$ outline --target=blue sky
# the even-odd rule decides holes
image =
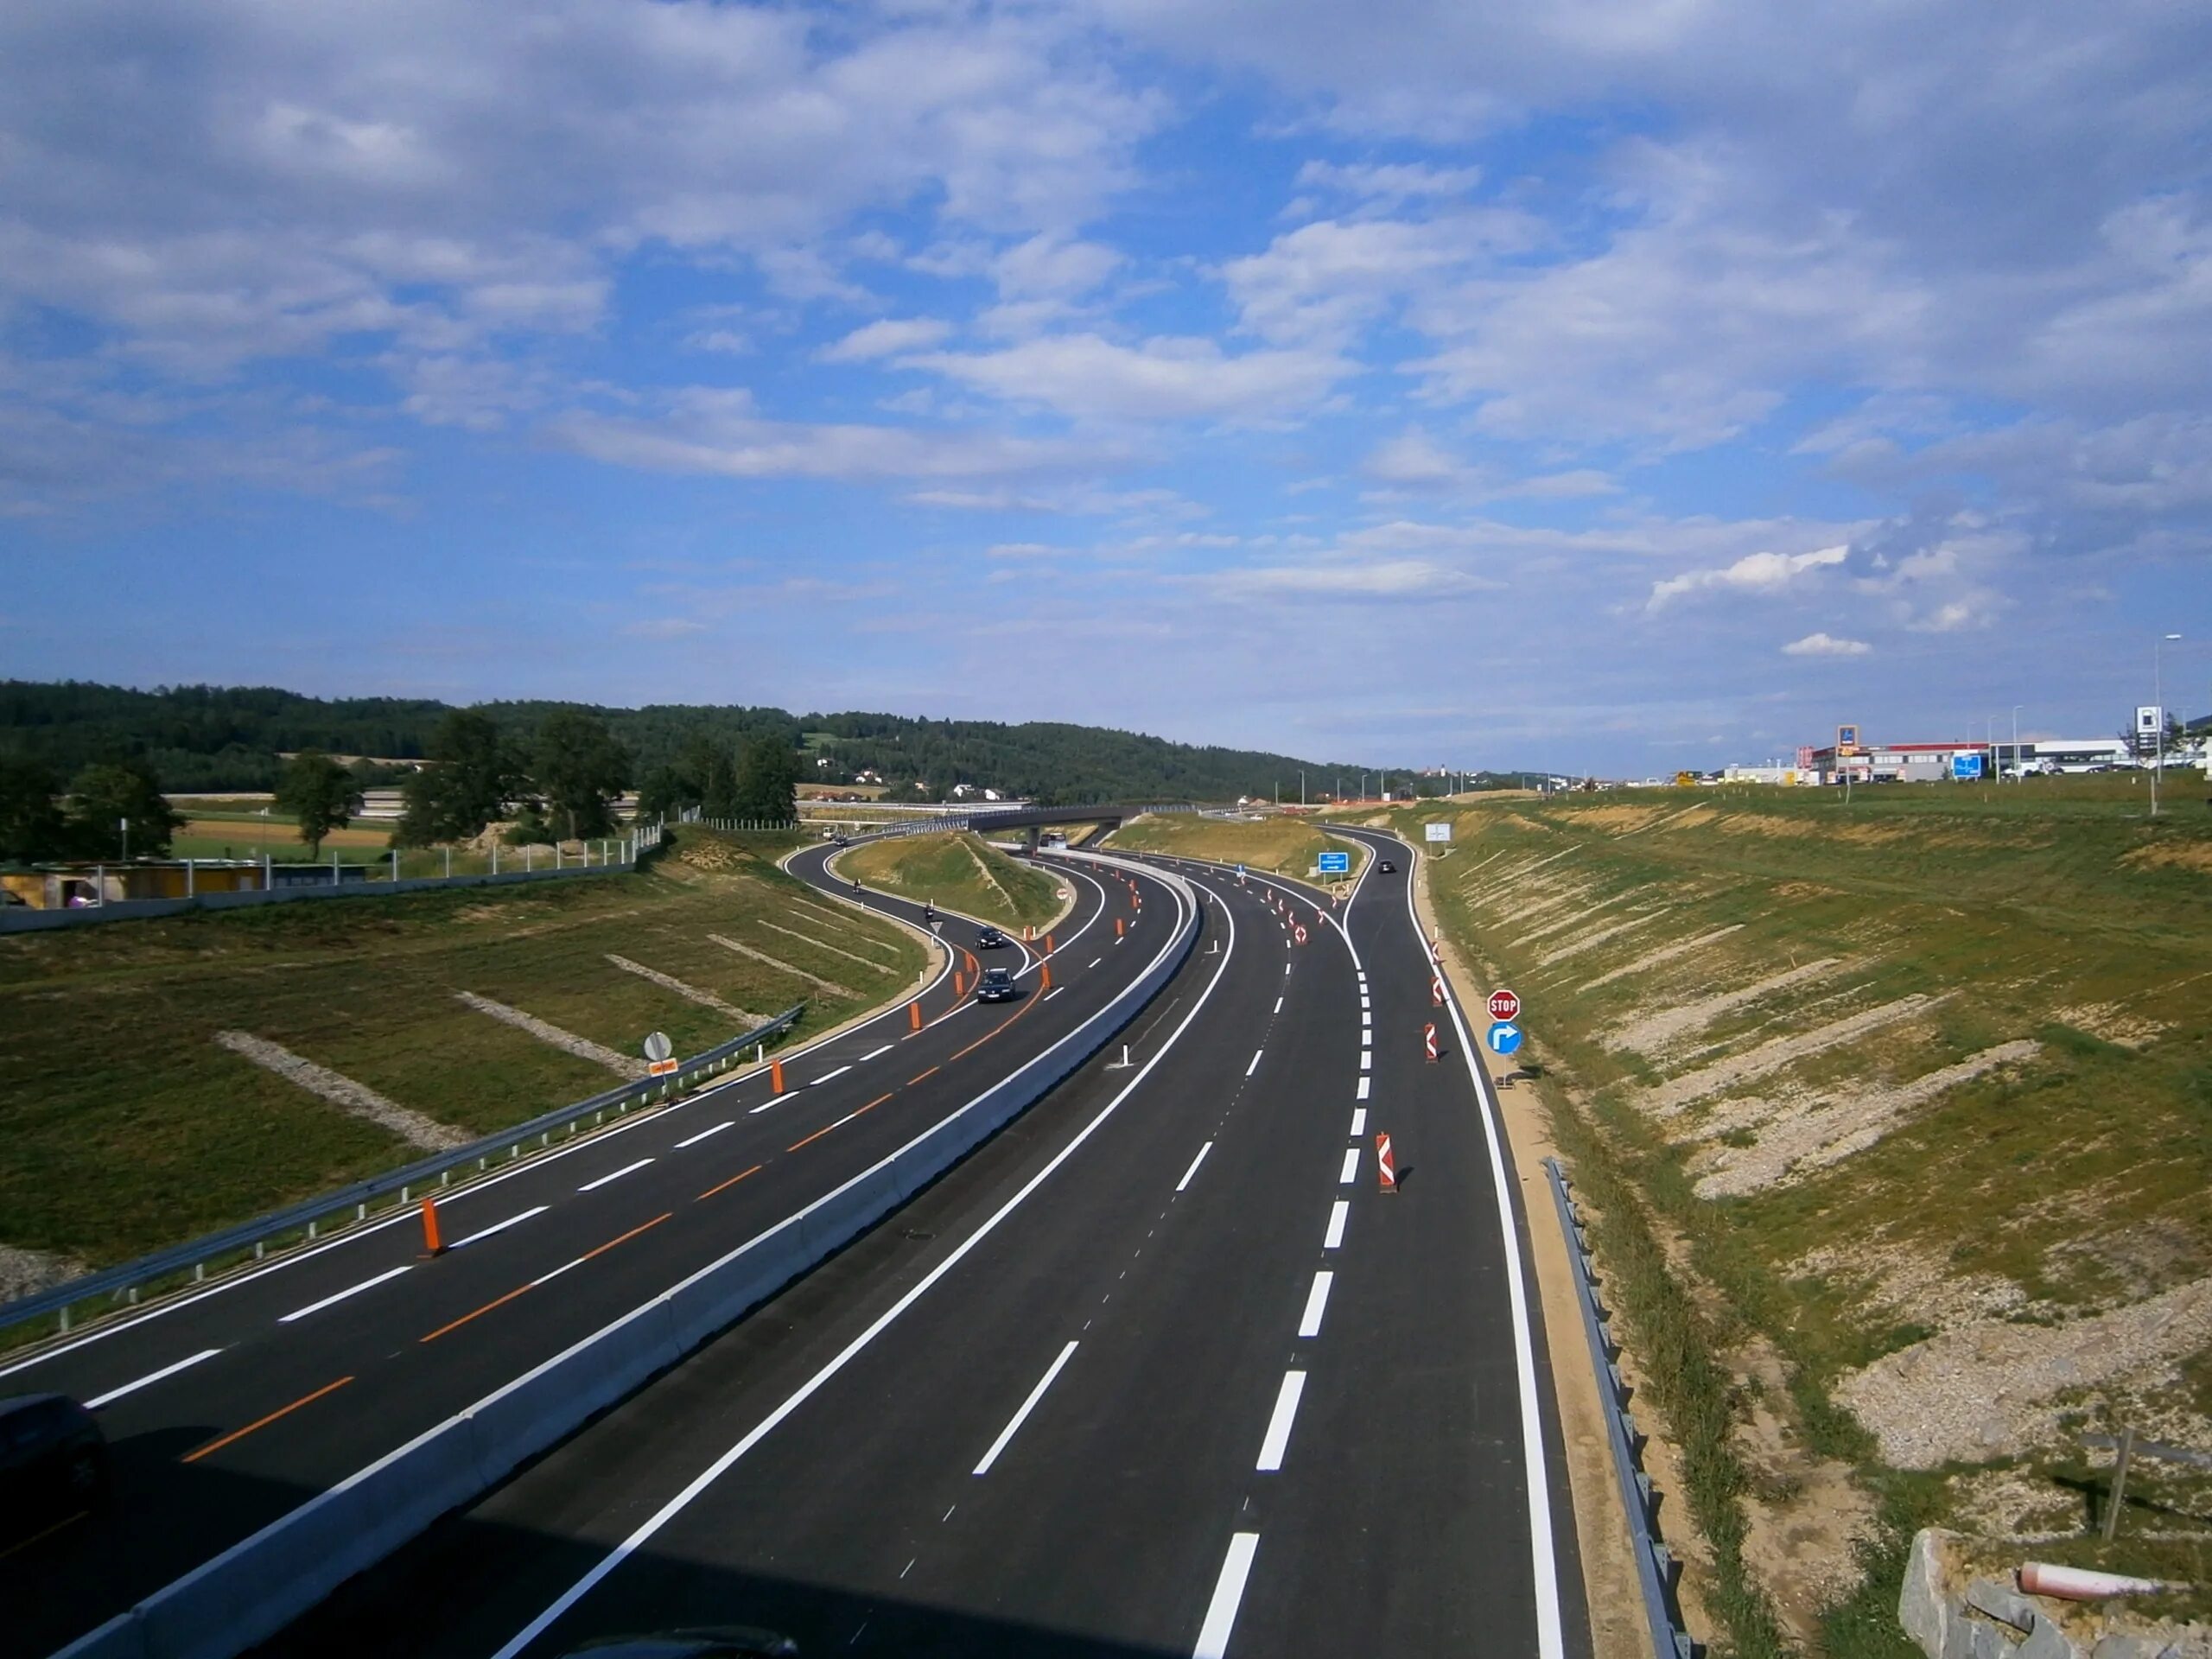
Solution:
[[[1545,8],[1236,0],[784,7],[560,0],[521,13],[448,3],[341,8],[99,0],[0,16],[0,672],[130,683],[271,682],[312,692],[741,702],[1085,721],[1377,763],[1661,771],[1784,753],[1848,719],[1887,739],[1942,739],[2021,704],[2024,730],[2105,735],[2150,695],[2152,639],[2165,632],[2168,702],[2201,714],[2212,695],[2212,12],[2169,4],[1840,7],[1595,0]]]

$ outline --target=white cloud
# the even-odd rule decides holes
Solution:
[[[882,319],[858,328],[815,353],[817,360],[830,363],[853,363],[867,361],[936,345],[951,332],[950,324],[933,319]]]
[[[1046,336],[991,353],[921,353],[899,359],[902,365],[931,370],[1010,403],[1039,406],[1083,419],[1272,421],[1310,414],[1357,365],[1333,353],[1312,350],[1256,351],[1230,357],[1210,339],[1157,336],[1135,347],[1116,344],[1093,334]]]
[[[1766,550],[1749,554],[1724,567],[1695,570],[1654,582],[1646,607],[1654,611],[1686,594],[1715,589],[1766,594],[1779,594],[1808,573],[1843,564],[1851,550],[1846,546],[1836,546],[1789,556]]]
[[[1783,654],[1802,657],[1856,657],[1869,654],[1872,648],[1867,642],[1850,639],[1834,637],[1824,632],[1815,632],[1781,647]]]
[[[1336,164],[1314,159],[1303,164],[1295,181],[1300,187],[1332,190],[1364,200],[1396,203],[1427,198],[1450,198],[1468,194],[1479,184],[1482,175],[1478,168],[1442,168],[1422,164]]]
[[[1307,563],[1238,567],[1198,579],[1208,588],[1225,597],[1420,601],[1461,595],[1495,586],[1447,566],[1418,558],[1363,561],[1338,559]]]

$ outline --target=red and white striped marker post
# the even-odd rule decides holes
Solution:
[[[1394,1153],[1389,1135],[1382,1131],[1375,1135],[1379,1192],[1385,1194],[1393,1194],[1398,1190]]]
[[[1433,1006],[1440,1007],[1445,1003],[1445,988],[1441,976],[1433,978],[1431,989]]]
[[[1306,928],[1301,925],[1295,927],[1294,931],[1294,938],[1297,944],[1303,945],[1307,942],[1307,933]]]
[[[1425,1024],[1423,1039],[1426,1063],[1435,1064],[1440,1056],[1438,1028],[1433,1022]]]

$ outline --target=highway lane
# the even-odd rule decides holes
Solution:
[[[1418,1058],[1428,1001],[1424,949],[1395,895],[1323,921],[1308,900],[1290,903],[1308,941],[1297,944],[1272,884],[1211,875],[1210,939],[1173,986],[1134,1076],[1091,1066],[931,1194],[918,1249],[856,1247],[839,1266],[836,1299],[776,1303],[300,1627],[279,1653],[376,1651],[375,1610],[436,1599],[442,1614],[423,1652],[549,1656],[590,1636],[695,1623],[753,1622],[791,1631],[808,1652],[1066,1655],[1495,1651],[1547,1656],[1586,1650],[1580,1620],[1560,1616],[1557,1574],[1576,1583],[1571,1537],[1532,1537],[1525,1448],[1503,1268],[1468,1077]],[[1421,1150],[1405,1192],[1376,1192],[1370,1134],[1386,1117]],[[1387,1046],[1410,1033],[1403,1065]]]
[[[0,1653],[42,1654],[658,1293],[890,1153],[1094,1014],[1166,940],[1176,903],[1166,887],[1147,882],[1158,925],[1124,931],[1124,948],[1088,949],[1117,919],[1142,922],[1122,887],[1070,870],[1079,899],[1059,941],[1087,953],[1052,963],[1052,987],[1026,950],[1027,995],[1011,1004],[982,1007],[954,997],[949,979],[924,993],[925,1028],[912,1033],[904,1005],[786,1063],[787,1094],[774,1096],[765,1076],[724,1087],[531,1161],[441,1206],[450,1252],[426,1262],[414,1225],[377,1227],[9,1368],[0,1389],[54,1389],[97,1402],[117,1454],[118,1499],[108,1518],[0,1562]],[[948,918],[944,931],[965,982],[973,929]],[[911,906],[868,894],[868,902],[919,921]]]

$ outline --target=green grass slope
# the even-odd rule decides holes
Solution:
[[[932,832],[861,843],[839,855],[835,863],[838,874],[858,877],[866,886],[917,901],[927,900],[939,906],[1007,926],[1044,925],[1061,912],[1058,884],[1047,874],[1007,856],[971,834]]]
[[[1366,855],[1359,842],[1328,836],[1311,821],[1278,817],[1242,820],[1175,814],[1137,818],[1121,827],[1107,842],[1115,849],[1186,857],[1229,864],[1243,863],[1254,869],[1304,879],[1315,873],[1319,854],[1326,849],[1351,852],[1352,872],[1357,874]]]

